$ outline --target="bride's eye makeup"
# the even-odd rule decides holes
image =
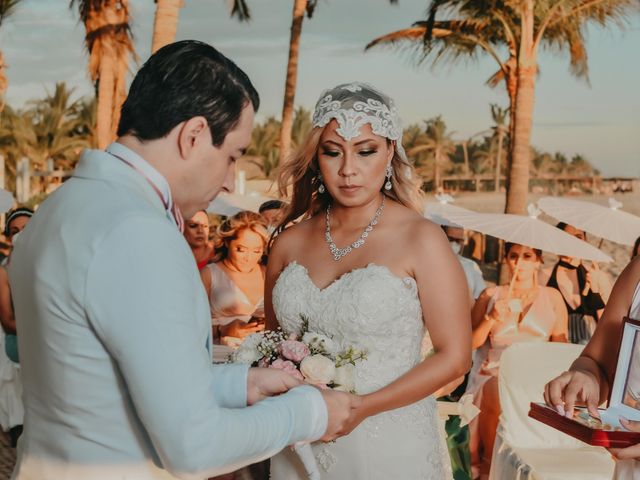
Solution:
[[[336,157],[340,155],[340,151],[333,149],[328,148],[326,147],[322,147],[322,154],[331,157]]]
[[[377,149],[366,149],[368,150],[363,150],[359,151],[359,155],[364,156],[369,156],[373,155],[377,153]]]

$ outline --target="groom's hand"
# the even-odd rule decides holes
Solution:
[[[325,401],[328,411],[328,422],[327,429],[321,440],[326,442],[332,441],[341,436],[348,434],[354,427],[354,417],[363,403],[361,397],[351,394],[334,390],[322,390],[321,392]]]
[[[286,392],[292,388],[302,384],[302,382],[282,370],[267,368],[249,368],[247,384],[247,404],[250,406],[267,397],[281,394]]]

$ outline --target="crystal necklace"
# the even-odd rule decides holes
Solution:
[[[383,195],[381,204],[376,211],[374,216],[371,221],[357,240],[343,248],[338,248],[331,237],[330,226],[330,216],[331,204],[327,207],[326,216],[325,240],[329,247],[335,261],[339,261],[343,257],[350,253],[354,248],[358,248],[365,244],[366,239],[373,228],[378,222],[383,210],[385,199],[385,195]]]

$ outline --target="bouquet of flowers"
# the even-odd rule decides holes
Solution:
[[[234,363],[243,363],[259,367],[280,369],[299,379],[322,389],[330,388],[355,394],[355,363],[366,358],[366,351],[350,346],[341,349],[333,339],[321,333],[310,331],[308,318],[301,316],[302,326],[299,332],[287,335],[281,330],[260,332],[248,336],[231,356],[230,361]],[[320,479],[318,467],[309,444],[296,444],[294,449],[303,462],[309,478],[313,480]]]

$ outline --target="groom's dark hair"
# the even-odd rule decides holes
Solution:
[[[234,63],[210,45],[195,40],[186,40],[170,44],[160,49],[148,59],[136,75],[132,83],[127,97],[122,107],[121,116],[117,132],[118,136],[130,134],[141,140],[152,140],[164,137],[177,125],[196,116],[202,116],[207,119],[214,145],[221,146],[228,132],[237,126],[243,108],[250,102],[256,112],[259,106],[259,95],[246,74]]]

